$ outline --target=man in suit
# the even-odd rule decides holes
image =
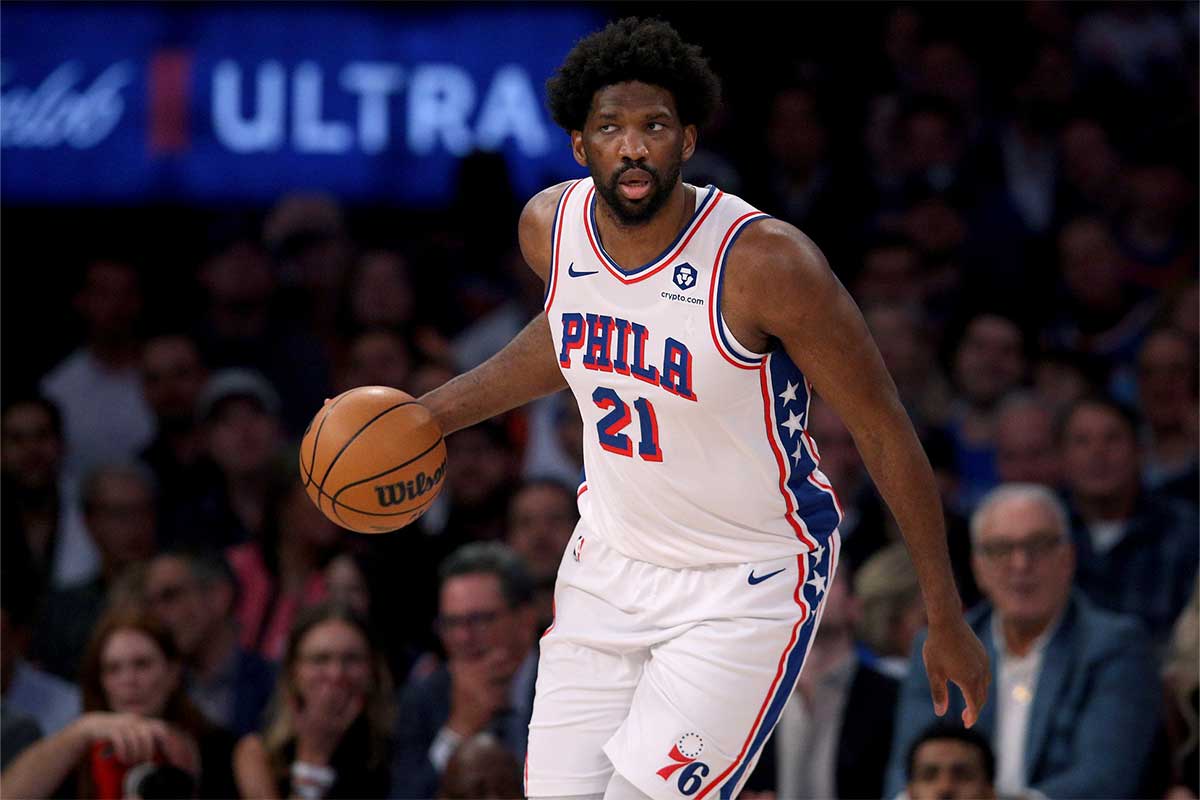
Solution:
[[[774,733],[746,787],[746,791],[774,791],[779,798],[878,798],[882,793],[899,683],[862,662],[854,637],[860,611],[858,599],[852,594],[848,564],[842,563],[826,596],[820,625],[796,687]]]
[[[393,797],[429,798],[435,795],[450,758],[463,741],[484,731],[494,734],[519,764],[524,761],[537,669],[537,654],[532,580],[523,561],[510,548],[497,542],[476,542],[457,549],[441,564],[437,627],[447,660],[426,675],[414,675],[402,692],[396,732],[396,749],[393,764]]]
[[[968,617],[991,657],[994,693],[974,727],[989,737],[996,754],[996,793],[1019,796],[1031,789],[1053,798],[1084,797],[1093,798],[1141,796],[1141,782],[1158,727],[1162,695],[1150,639],[1138,620],[1101,611],[1071,587],[1076,559],[1064,507],[1048,488],[1031,484],[1005,484],[985,496],[972,518],[972,567],[987,600]],[[934,718],[929,706],[929,689],[921,663],[924,635],[914,645],[912,669],[902,688],[885,796],[892,797],[905,788],[905,760],[914,739]],[[949,719],[955,719],[964,707],[961,698],[953,693]]]

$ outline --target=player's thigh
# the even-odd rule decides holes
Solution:
[[[620,655],[580,645],[571,641],[548,636],[542,643],[533,713],[529,729],[528,752],[525,775],[527,797],[540,797],[603,794],[612,774],[612,765],[602,748],[627,717],[644,665],[644,658],[631,655]]]
[[[630,714],[606,749],[617,771],[647,795],[664,800],[731,796],[751,771],[794,688],[818,622],[832,555],[827,548],[819,556],[803,556],[790,562],[776,584],[747,585],[755,603],[701,623],[655,649],[636,692]],[[776,564],[769,561],[757,574],[768,574]]]

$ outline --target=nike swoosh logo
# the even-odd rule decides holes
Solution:
[[[573,267],[573,262],[571,262],[568,268],[568,273],[570,277],[581,277],[589,275],[596,274],[599,270],[589,271],[576,271]]]
[[[785,571],[785,567],[762,576],[756,576],[753,571],[752,571],[748,577],[748,583],[751,585],[756,585],[780,573]]]

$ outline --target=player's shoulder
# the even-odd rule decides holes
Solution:
[[[543,224],[548,227],[552,224],[555,210],[562,196],[568,187],[576,181],[568,180],[548,187],[540,191],[528,200],[521,214],[521,224]]]
[[[807,277],[815,277],[828,273],[829,267],[819,247],[797,227],[786,222],[772,217],[762,217],[744,228],[729,251],[729,273],[731,277],[738,274],[752,278],[757,276],[767,280],[777,279],[786,274],[797,274]]]
[[[519,241],[525,260],[536,272],[544,278],[548,276],[550,244],[555,212],[560,200],[567,189],[574,181],[565,181],[542,190],[528,200],[521,214],[518,225]]]

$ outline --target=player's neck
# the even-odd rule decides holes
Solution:
[[[695,210],[695,188],[680,181],[675,187],[667,201],[654,217],[642,224],[630,225],[623,223],[603,199],[597,196],[597,228],[606,253],[625,269],[634,269],[654,259],[661,254],[687,225]]]

